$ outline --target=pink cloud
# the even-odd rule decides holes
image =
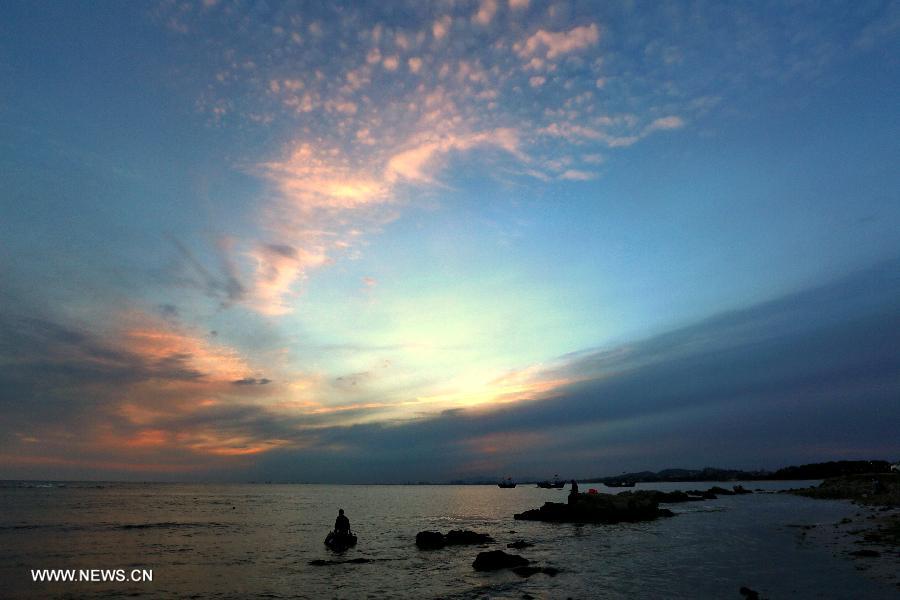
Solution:
[[[382,65],[386,70],[391,71],[396,71],[399,66],[399,57],[395,55],[387,57],[383,60]]]
[[[645,135],[655,131],[677,129],[683,127],[685,123],[684,123],[683,119],[677,116],[666,116],[668,117],[659,118],[653,121],[645,130]]]
[[[521,58],[528,58],[536,54],[540,54],[551,60],[563,54],[584,49],[595,44],[599,41],[599,30],[596,24],[576,27],[566,32],[552,32],[544,30],[539,30],[522,43],[515,44],[514,49]]]
[[[482,0],[478,10],[472,18],[473,22],[483,26],[489,24],[495,15],[498,9],[498,5],[497,0]]]
[[[452,18],[446,15],[433,22],[432,28],[432,32],[435,39],[440,40],[448,33],[452,24]]]
[[[440,158],[452,151],[464,151],[479,146],[494,146],[520,157],[518,134],[513,129],[498,129],[490,132],[463,135],[423,136],[409,148],[395,154],[389,159],[385,171],[385,179],[392,183],[402,179],[415,182],[429,182],[434,181],[431,174]]]

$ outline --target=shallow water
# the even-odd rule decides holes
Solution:
[[[745,584],[771,598],[883,598],[896,596],[896,588],[861,576],[851,561],[833,556],[828,549],[803,541],[791,524],[831,524],[855,512],[849,504],[778,494],[758,494],[668,506],[678,515],[648,523],[609,525],[565,525],[514,521],[512,515],[550,500],[565,501],[567,491],[543,490],[527,484],[509,490],[491,486],[398,486],[127,484],[68,484],[64,487],[30,487],[6,482],[0,489],[0,595],[16,597],[83,596],[330,598],[444,597],[449,598],[521,598],[526,594],[539,598],[739,598],[738,589]],[[524,580],[511,572],[478,573],[470,565],[481,548],[459,547],[421,552],[414,544],[415,533],[423,529],[448,530],[461,528],[489,533],[497,540],[489,549],[501,548],[562,571],[555,578],[540,574]],[[153,583],[31,583],[30,568],[126,568],[153,568]],[[344,507],[359,538],[359,545],[341,555],[332,554],[322,543],[339,507]],[[639,484],[638,489],[705,489],[715,484],[705,483]],[[798,482],[749,482],[745,487],[774,489],[800,486]],[[369,563],[311,566],[312,560],[347,560],[366,558]],[[535,544],[531,549],[508,550],[505,544],[522,538]],[[582,491],[594,486],[608,492],[601,485],[581,483]]]

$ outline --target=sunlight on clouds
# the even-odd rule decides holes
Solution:
[[[275,184],[277,188],[296,210],[303,211],[320,208],[337,210],[354,208],[367,204],[389,201],[388,187],[376,177],[367,177],[358,169],[344,161],[334,152],[322,152],[309,143],[300,142],[285,160],[268,162],[261,165],[262,174]]]
[[[282,131],[283,149],[247,170],[268,183],[271,193],[256,212],[260,235],[234,245],[247,291],[240,302],[263,316],[295,319],[309,330],[318,330],[298,308],[301,286],[310,274],[342,259],[358,257],[367,239],[398,217],[420,193],[449,187],[447,166],[463,155],[474,156],[535,182],[588,181],[599,176],[593,169],[605,159],[598,151],[632,145],[654,132],[683,127],[684,118],[670,114],[611,111],[598,89],[607,76],[601,51],[601,26],[583,18],[563,27],[527,17],[528,1],[481,0],[475,7],[452,9],[423,23],[391,24],[378,17],[362,31],[352,18],[313,22],[302,35],[295,55],[279,47],[270,49],[274,63],[241,70],[234,66],[248,63],[236,55],[220,70],[222,83],[242,81],[246,102]],[[406,417],[415,411],[491,405],[543,397],[569,380],[523,371],[503,377],[497,363],[473,369],[470,361],[484,350],[470,344],[496,325],[477,309],[462,313],[451,305],[431,307],[442,319],[418,318],[420,307],[394,302],[390,310],[404,316],[374,334],[376,345],[397,345],[406,373],[384,373],[356,387],[332,387],[322,373],[295,377],[300,383],[285,382],[278,397],[269,397],[269,407],[281,414],[332,415],[347,422]],[[311,53],[308,37],[327,36],[347,45],[337,57]],[[386,302],[381,284],[376,291],[363,274],[366,301]],[[452,383],[436,374],[438,365],[453,371]],[[206,394],[211,408],[223,406],[220,395]],[[485,48],[477,54],[461,50],[476,41]],[[253,43],[266,48],[272,37],[266,32]],[[560,155],[558,142],[579,150]],[[520,364],[507,351],[505,365]],[[528,110],[536,101],[544,105],[543,111]],[[424,380],[415,382],[412,372],[422,373]],[[516,27],[504,26],[515,17]]]
[[[489,132],[465,135],[455,135],[441,136],[434,139],[429,136],[422,136],[413,142],[413,147],[396,154],[389,159],[385,171],[385,179],[392,184],[399,179],[423,183],[430,183],[434,181],[428,170],[434,170],[436,160],[451,151],[463,152],[478,146],[495,146],[515,156],[523,156],[519,150],[517,132],[512,129],[500,129]]]
[[[517,27],[502,27],[503,21],[525,16],[528,3],[520,1],[503,6],[496,0],[483,0],[468,14],[454,9],[425,23],[396,26],[376,19],[371,29],[360,31],[342,29],[353,20],[317,24],[320,30],[347,40],[347,51],[321,64],[297,55],[297,61],[263,68],[255,63],[251,76],[234,67],[240,60],[220,70],[224,81],[247,81],[247,104],[269,104],[253,114],[266,114],[285,131],[285,151],[249,170],[271,184],[275,196],[258,210],[262,239],[240,243],[245,278],[250,280],[243,304],[266,316],[282,316],[295,312],[300,285],[312,272],[345,256],[357,256],[364,239],[401,215],[412,186],[425,190],[446,187],[440,177],[452,157],[479,149],[501,149],[503,156],[488,156],[495,164],[519,163],[505,172],[547,183],[560,180],[587,181],[597,177],[587,162],[571,158],[562,166],[546,141],[557,139],[577,146],[628,147],[654,131],[679,128],[684,121],[674,115],[650,120],[636,114],[612,114],[602,109],[600,96],[594,93],[604,71],[599,55],[600,27],[596,22],[583,22],[555,31],[537,20]],[[494,41],[478,56],[459,49],[485,35]],[[522,112],[538,95],[556,99],[542,113]],[[586,73],[585,82],[575,85],[574,72]]]
[[[549,60],[553,60],[564,54],[584,49],[597,44],[600,38],[598,25],[593,24],[575,27],[568,31],[552,32],[541,29],[529,37],[524,42],[516,43],[513,47],[520,57],[527,58],[538,55]]]
[[[212,345],[203,339],[169,329],[161,324],[156,324],[150,319],[133,314],[127,317],[128,321],[137,319],[145,322],[139,327],[125,330],[123,340],[128,351],[153,364],[183,371],[188,375],[195,373],[202,376],[229,381],[244,377],[250,370],[247,364],[233,349]]]
[[[439,40],[446,36],[452,24],[452,17],[446,15],[433,22],[432,27],[432,32],[435,39]]]
[[[498,5],[497,0],[481,0],[479,8],[475,15],[472,18],[473,22],[483,26],[488,25],[494,17],[498,9]]]

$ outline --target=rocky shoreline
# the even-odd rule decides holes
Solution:
[[[888,582],[900,589],[900,500],[900,473],[872,473],[841,476],[827,479],[817,486],[790,490],[786,493],[817,499],[848,501],[859,506],[859,512],[835,523],[831,527],[823,528],[812,525],[790,525],[800,529],[800,536],[815,535],[818,528],[825,531],[816,535],[821,543],[829,543],[837,549],[837,553],[855,561],[858,569],[873,578]]]
[[[653,490],[626,491],[617,494],[587,493],[570,494],[568,503],[547,502],[542,507],[515,514],[514,519],[519,520],[540,521],[562,523],[596,523],[611,524],[623,522],[637,522],[654,520],[658,518],[675,516],[672,512],[665,508],[660,508],[658,504],[666,504],[710,500],[715,499],[720,495],[732,495],[753,493],[737,485],[731,490],[716,486],[706,490],[697,490],[664,492]]]

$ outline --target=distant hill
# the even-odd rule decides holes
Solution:
[[[764,470],[748,471],[708,467],[701,469],[667,469],[657,472],[643,471],[618,475],[583,479],[583,481],[614,482],[662,482],[752,480],[796,480],[823,479],[837,476],[867,473],[883,473],[890,472],[890,462],[881,460],[869,461],[835,461],[786,467],[773,472]]]
[[[890,472],[890,462],[881,460],[874,460],[870,461],[835,461],[782,468],[772,474],[772,479],[790,480],[799,479],[823,479],[838,476],[871,473],[885,473]]]

